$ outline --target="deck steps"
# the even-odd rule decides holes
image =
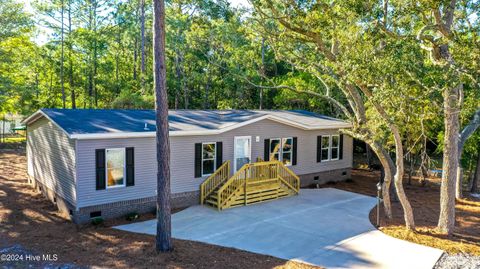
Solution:
[[[228,207],[233,207],[252,204],[267,201],[273,200],[284,197],[289,196],[293,194],[289,189],[285,187],[276,179],[271,179],[263,181],[254,181],[247,184],[247,191],[245,192],[245,187],[242,187],[239,191],[240,194],[233,197],[228,203]],[[211,195],[206,199],[205,203],[210,206],[217,207],[218,205],[218,190],[213,191]],[[245,194],[246,192],[246,200],[245,198]]]
[[[214,184],[210,190],[206,190],[204,184],[208,184],[208,179],[202,184],[201,189],[202,195],[201,200],[202,204],[205,204],[221,210],[228,208],[258,203],[277,199],[298,194],[299,188],[299,178],[281,163],[277,161],[271,161],[244,165],[236,174],[229,178],[214,178],[222,184]]]

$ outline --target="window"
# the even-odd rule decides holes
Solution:
[[[292,158],[293,152],[293,140],[292,136],[287,138],[274,138],[270,139],[270,160],[277,160],[281,161],[286,165],[291,165],[293,157]]]
[[[107,172],[106,179],[106,184],[107,188],[109,188],[125,186],[125,148],[119,148],[117,149],[106,149],[106,159],[107,165],[106,174]]]
[[[322,161],[327,160],[329,160],[329,156],[330,140],[330,136],[322,136],[321,139],[321,159]]]
[[[282,141],[282,162],[286,165],[291,165],[292,163],[292,154],[293,144],[293,140],[290,136],[290,138],[283,138]]]
[[[338,160],[339,158],[339,135],[332,135],[331,138],[331,154],[330,159],[333,160]]]
[[[213,143],[202,143],[202,176],[206,176],[211,174],[215,171],[216,163],[216,143],[211,142]]]
[[[270,139],[270,160],[279,160],[280,158],[280,138],[272,138],[274,139]]]

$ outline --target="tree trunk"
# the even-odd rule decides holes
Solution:
[[[141,53],[141,64],[140,68],[141,74],[140,72],[141,86],[141,90],[142,94],[145,93],[145,0],[140,0],[140,17],[141,47],[140,49]]]
[[[266,74],[265,73],[265,39],[263,36],[261,46],[261,59],[262,63],[261,70],[261,74],[264,78]],[[263,88],[260,88],[259,97],[259,109],[262,110],[263,108]]]
[[[366,153],[366,157],[367,165],[369,169],[372,167],[372,158],[371,149],[370,147],[366,142],[365,147]]]
[[[137,79],[137,60],[138,56],[137,55],[137,51],[138,41],[136,36],[135,35],[134,42],[134,51],[133,68],[133,80],[136,81]]]
[[[471,185],[472,185],[471,188],[470,192],[473,193],[477,193],[478,189],[478,183],[480,176],[480,151],[479,151],[477,159],[477,162],[474,176],[473,177]]]
[[[181,58],[180,53],[178,49],[175,49],[175,72],[177,83],[177,87],[175,87],[175,109],[178,109],[179,101],[180,97],[180,90],[182,86],[182,82],[183,76],[182,78],[181,63],[182,59]]]
[[[411,230],[415,230],[415,224],[414,219],[413,210],[409,201],[406,195],[403,187],[404,165],[404,153],[401,135],[397,125],[391,121],[387,113],[383,107],[374,101],[373,96],[370,90],[364,86],[359,87],[362,91],[371,101],[376,110],[380,115],[384,119],[393,135],[395,143],[396,161],[395,159],[396,170],[394,178],[394,183],[397,195],[400,202],[404,211],[404,217],[406,228]]]
[[[438,229],[443,233],[452,234],[455,223],[455,196],[456,176],[458,164],[459,126],[459,113],[458,98],[463,84],[459,84],[457,87],[448,87],[443,91],[444,105],[444,121],[445,129],[443,159],[443,172],[440,195],[440,213],[438,225]]]
[[[76,98],[74,85],[73,72],[72,47],[72,43],[71,39],[70,39],[68,43],[68,48],[69,68],[69,83],[71,94],[71,103],[72,109],[76,109]],[[71,1],[73,0],[68,0],[68,36],[71,38],[72,27],[71,14]]]
[[[460,135],[460,138],[458,148],[458,163],[456,179],[456,196],[457,200],[462,198],[462,193],[463,173],[462,168],[460,163],[463,151],[463,147],[468,138],[476,131],[476,129],[480,127],[480,109],[478,109],[475,113],[468,125],[463,129]]]
[[[380,143],[376,142],[371,142],[373,143],[368,143],[377,156],[383,168],[384,175],[383,180],[382,189],[384,209],[386,217],[390,219],[392,218],[392,213],[390,193],[390,188],[392,180],[392,176],[395,172],[394,164],[389,154],[385,150]]]
[[[171,219],[170,196],[170,159],[169,138],[168,115],[168,102],[166,84],[165,47],[165,5],[163,0],[153,0],[153,43],[154,73],[155,104],[156,114],[156,130],[157,162],[158,166],[157,171],[157,221],[156,250],[162,252],[170,251],[173,248],[171,236]]]
[[[60,72],[61,82],[62,100],[62,104],[64,110],[66,107],[66,98],[64,84],[64,0],[62,0],[61,3],[61,61]]]

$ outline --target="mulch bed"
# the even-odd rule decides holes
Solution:
[[[283,268],[297,268],[302,269],[318,267],[230,248],[221,247],[197,242],[174,239],[174,250],[169,253],[157,254],[154,248],[155,240],[153,236],[130,233],[116,230],[109,227],[126,222],[123,219],[108,221],[101,227],[88,225],[84,227],[79,227],[59,215],[55,207],[40,194],[33,190],[26,182],[26,159],[23,151],[14,148],[0,150],[0,249],[18,245],[35,253],[42,254],[58,254],[58,264],[73,264],[81,266],[93,266],[113,268]],[[138,220],[151,219],[154,215],[144,215]],[[38,267],[33,263],[29,262],[34,267]]]
[[[380,230],[392,236],[409,241],[442,249],[449,253],[466,253],[476,255],[480,255],[480,200],[472,197],[468,197],[468,193],[463,194],[468,198],[457,200],[456,211],[456,226],[453,235],[447,236],[436,231],[436,227],[438,220],[440,209],[439,203],[440,199],[440,188],[438,179],[429,180],[425,187],[419,183],[419,179],[414,177],[411,185],[404,184],[405,190],[413,209],[416,227],[416,232],[408,231],[404,228],[404,219],[402,207],[399,202],[394,200],[392,195],[392,202],[393,218],[390,220],[386,218],[382,207],[380,211]],[[321,187],[332,187],[376,197],[376,185],[379,180],[381,174],[377,171],[372,171],[356,169],[352,171],[352,180],[350,181],[327,184]],[[370,221],[375,225],[377,220],[375,207],[370,213]]]

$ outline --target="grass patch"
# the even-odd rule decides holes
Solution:
[[[423,227],[417,228],[417,231],[410,231],[405,228],[405,226],[394,225],[386,227],[381,227],[380,230],[385,233],[393,237],[409,241],[415,243],[432,247],[441,249],[449,253],[449,254],[466,253],[473,255],[480,255],[480,245],[472,243],[468,240],[462,238],[462,235],[454,233],[451,237],[438,232],[435,228],[429,228]]]

